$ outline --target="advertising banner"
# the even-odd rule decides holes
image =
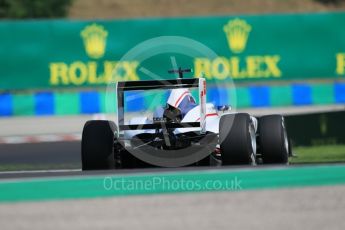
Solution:
[[[129,80],[148,80],[155,76],[161,78],[174,78],[166,72],[174,67],[193,68],[195,77],[204,76],[209,83],[215,80],[240,82],[281,81],[323,79],[345,79],[345,13],[321,13],[319,14],[295,14],[248,16],[233,16],[143,19],[84,21],[59,20],[5,21],[0,22],[0,90],[27,89],[41,89],[104,86],[110,81]],[[146,43],[149,40],[172,43],[179,41],[179,47],[173,45],[170,50],[159,43]],[[206,55],[197,47],[205,47],[214,53]],[[189,41],[182,45],[183,41]]]

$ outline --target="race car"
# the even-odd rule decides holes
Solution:
[[[117,122],[106,120],[90,120],[85,123],[82,135],[82,170],[98,170],[128,168],[155,167],[169,167],[219,165],[232,165],[281,164],[287,164],[291,152],[291,148],[284,121],[284,116],[277,114],[255,117],[247,113],[238,113],[233,111],[229,105],[216,106],[206,102],[206,80],[202,78],[183,78],[183,74],[191,70],[179,68],[168,72],[178,74],[178,78],[170,80],[157,80],[118,82],[116,87],[117,105]],[[125,119],[125,92],[132,92],[153,91],[156,90],[168,91],[169,95],[164,106],[157,106],[150,116],[136,116],[132,114],[129,119]],[[198,99],[191,93],[191,89],[197,89]]]

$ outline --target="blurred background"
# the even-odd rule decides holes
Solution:
[[[245,1],[235,0],[61,0],[0,0],[0,170],[62,168],[80,168],[80,138],[84,122],[90,119],[103,119],[112,117],[107,108],[106,87],[111,80],[146,80],[151,78],[140,69],[148,69],[161,78],[173,78],[166,73],[172,67],[170,56],[175,56],[178,66],[192,68],[195,76],[204,76],[208,83],[208,101],[221,105],[229,104],[239,111],[246,111],[258,116],[271,113],[284,113],[296,156],[291,163],[345,162],[345,45],[345,0],[249,0]],[[175,53],[162,54],[146,59],[122,59],[123,55],[140,43],[160,36],[182,36],[198,41],[214,51],[218,56],[214,58],[196,55],[189,57]],[[154,109],[152,95],[142,94],[127,109],[130,113]],[[162,103],[167,95],[162,95],[154,102]],[[235,87],[225,87],[233,81]]]

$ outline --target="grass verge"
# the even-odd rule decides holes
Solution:
[[[293,164],[302,163],[338,163],[345,162],[345,145],[327,145],[323,146],[317,146],[299,147],[294,147],[293,151],[297,156],[298,157],[294,157],[289,161]]]

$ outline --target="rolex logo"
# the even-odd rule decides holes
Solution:
[[[97,59],[103,57],[105,52],[106,44],[106,40],[108,33],[104,28],[104,27],[95,23],[85,27],[81,32],[81,36],[84,42],[85,49],[88,56],[92,58]]]
[[[234,53],[240,53],[245,49],[250,31],[251,31],[251,26],[244,20],[237,18],[236,19],[230,20],[223,28],[227,38],[229,47]]]

